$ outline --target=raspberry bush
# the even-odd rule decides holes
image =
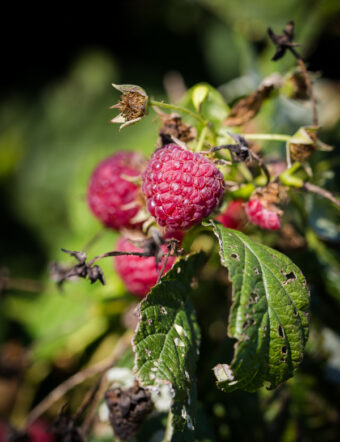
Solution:
[[[69,390],[83,384],[68,410],[62,403],[52,430],[58,440],[105,441],[100,435],[113,429],[115,440],[162,440],[166,441],[231,440],[222,427],[228,408],[244,398],[247,406],[242,412],[245,416],[257,400],[264,409],[279,397],[283,408],[275,418],[263,413],[268,422],[280,423],[296,390],[310,387],[300,385],[300,374],[310,330],[310,286],[318,287],[311,271],[305,276],[304,263],[312,253],[318,255],[318,264],[324,271],[323,277],[335,304],[339,299],[337,276],[340,272],[336,251],[327,249],[323,240],[332,241],[332,228],[322,230],[322,217],[317,215],[320,206],[326,211],[340,209],[339,199],[322,187],[327,178],[324,165],[312,159],[331,149],[319,139],[320,131],[312,83],[303,60],[295,48],[293,23],[289,22],[281,36],[267,30],[276,50],[273,61],[279,60],[288,52],[296,58],[297,68],[283,75],[277,73],[264,78],[254,91],[229,99],[207,83],[200,83],[185,91],[175,103],[157,101],[138,85],[113,85],[120,93],[111,122],[128,133],[134,124],[143,125],[142,120],[156,118],[152,125],[156,141],[146,153],[138,147],[146,144],[132,133],[130,150],[117,151],[106,158],[104,153],[87,177],[87,210],[92,214],[83,223],[90,222],[102,230],[91,239],[81,232],[76,241],[69,235],[63,249],[65,262],[53,262],[50,267],[52,280],[62,289],[73,290],[72,295],[56,296],[41,314],[38,308],[34,316],[50,315],[51,323],[59,316],[58,306],[64,302],[66,326],[59,331],[72,338],[64,347],[66,360],[73,345],[78,355],[86,354],[83,338],[89,341],[86,348],[93,365],[78,372],[32,408],[25,422],[26,433],[55,402],[60,401]],[[282,98],[289,100],[303,97],[309,110],[310,125],[295,128],[291,133],[272,133],[260,118],[262,113],[267,124],[268,106]],[[50,348],[59,344],[53,341],[51,346],[32,348],[43,363],[54,357]],[[100,298],[93,309],[93,299],[82,296],[89,281]],[[41,340],[53,332],[46,323],[36,332]],[[75,213],[76,225],[81,230],[83,218]],[[74,332],[68,332],[78,321],[82,326]],[[311,227],[311,212],[318,221]],[[36,383],[39,372],[30,374]],[[255,430],[248,438],[257,440]],[[97,381],[85,382],[97,374]],[[109,246],[117,236],[113,251]],[[321,303],[320,312],[328,307]]]

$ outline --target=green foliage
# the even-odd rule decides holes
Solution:
[[[172,269],[141,303],[140,310],[140,322],[134,340],[134,345],[136,358],[135,362],[138,378],[142,384],[147,386],[154,385],[158,386],[163,382],[167,382],[171,387],[173,398],[172,412],[173,416],[172,426],[177,430],[183,430],[185,426],[192,430],[194,426],[192,411],[195,405],[191,397],[195,375],[196,361],[199,353],[200,333],[194,309],[188,297],[192,280],[198,273],[204,261],[204,254],[197,254],[185,259],[180,260]]]
[[[229,269],[229,275],[233,285],[233,303],[231,307],[228,328],[229,336],[238,340],[232,365],[220,364],[214,368],[218,386],[225,391],[240,389],[248,391],[255,391],[267,381],[272,389],[293,375],[302,358],[308,334],[309,297],[305,279],[300,270],[287,257],[276,251],[253,241],[242,233],[224,227],[219,224],[213,224],[215,233],[218,238],[220,246],[221,263]]]

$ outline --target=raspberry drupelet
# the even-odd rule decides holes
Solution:
[[[94,215],[106,226],[118,230],[122,228],[129,228],[138,227],[130,221],[137,213],[140,207],[139,203],[137,202],[138,186],[132,182],[123,178],[124,174],[128,177],[137,177],[140,173],[139,167],[143,164],[143,159],[138,153],[134,152],[123,151],[118,152],[102,161],[93,172],[89,184],[87,197],[89,206]]]
[[[142,257],[131,255],[123,255],[114,257],[115,265],[117,272],[130,292],[140,297],[144,297],[157,282],[158,276],[163,264],[165,258],[164,257],[156,268],[156,264],[155,257]],[[116,249],[125,252],[143,252],[143,249],[134,246],[130,241],[125,238],[121,237],[117,243]],[[171,269],[177,257],[169,256],[164,271],[163,275]],[[166,246],[162,246],[163,252],[167,252]]]
[[[142,190],[146,198],[148,209],[159,225],[174,230],[184,230],[199,223],[213,211],[219,204],[223,195],[224,185],[223,175],[212,162],[199,153],[194,153],[175,144],[168,144],[154,152],[142,176]]]

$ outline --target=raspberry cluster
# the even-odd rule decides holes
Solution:
[[[134,152],[123,152],[118,152],[101,162],[94,171],[91,177],[88,190],[88,203],[91,210],[96,217],[106,226],[118,230],[124,227],[129,228],[137,227],[131,221],[138,211],[140,207],[137,201],[138,186],[132,182],[124,179],[124,175],[128,177],[137,177],[140,173],[138,168],[142,160],[140,155]]]
[[[156,283],[165,258],[162,259],[158,266],[156,266],[156,257],[142,257],[131,255],[123,255],[114,257],[117,272],[124,282],[130,292],[140,297],[144,297]],[[122,237],[117,241],[117,250],[125,252],[143,252],[143,250],[135,246],[128,240]],[[164,270],[164,274],[168,272],[172,267],[176,259],[175,257],[169,256]],[[167,252],[166,246],[162,246],[163,252]]]
[[[200,223],[202,219],[208,216],[219,204],[223,195],[224,185],[223,175],[212,162],[200,154],[189,151],[175,144],[168,144],[154,152],[142,176],[142,190],[146,198],[148,211],[155,217],[158,224],[167,228],[184,230],[196,224]]]

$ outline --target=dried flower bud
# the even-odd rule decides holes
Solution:
[[[173,142],[173,137],[185,143],[187,143],[195,139],[197,135],[197,132],[195,128],[183,122],[181,116],[175,113],[167,114],[160,111],[156,109],[156,110],[162,121],[162,126],[160,129],[159,133],[161,140],[161,145],[169,144]]]
[[[126,389],[116,388],[106,391],[105,396],[105,400],[110,412],[110,422],[117,437],[122,440],[126,440],[134,435],[147,416],[152,410],[154,406],[151,397],[150,393],[136,383],[133,387]]]
[[[146,93],[143,89],[138,86],[134,85],[119,85],[113,84],[111,85],[122,93],[120,100],[118,103],[109,108],[117,108],[121,111],[116,117],[111,120],[111,123],[122,123],[119,128],[122,129],[139,121],[146,115],[148,106],[148,97]]]
[[[291,156],[294,161],[302,162],[308,160],[308,159],[314,151],[319,150],[328,151],[332,150],[332,147],[327,145],[319,140],[317,137],[318,126],[310,126],[308,127],[301,127],[296,134],[292,137],[288,143]]]

